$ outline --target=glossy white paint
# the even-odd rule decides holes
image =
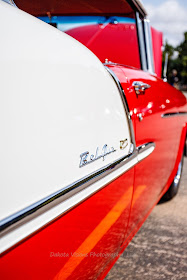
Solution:
[[[100,189],[107,184],[112,181],[131,168],[139,162],[151,154],[154,150],[154,146],[153,146],[141,152],[141,156],[138,155],[124,165],[108,175],[86,188],[62,202],[51,208],[46,211],[42,211],[41,213],[37,215],[29,221],[24,224],[18,224],[14,229],[9,231],[1,237],[0,244],[0,253],[1,253],[8,249],[45,225],[64,213],[88,197]]]
[[[89,50],[74,39],[37,19],[5,3],[0,2],[0,32],[1,36],[0,53],[0,75],[1,79],[0,88],[1,99],[0,106],[0,128],[1,132],[0,143],[0,163],[1,175],[0,182],[2,189],[0,197],[1,212],[0,220],[32,204],[123,156],[128,154],[131,141],[126,114],[117,88],[111,77],[97,58]],[[105,157],[105,160],[99,159],[79,169],[80,159],[80,154],[86,151],[94,153],[97,147],[102,148],[104,144],[115,148],[116,152],[112,153]],[[60,209],[41,223],[37,221],[32,232],[51,219],[61,214],[65,210]],[[100,180],[94,188],[92,193],[117,176],[115,172],[110,175],[110,179]],[[124,150],[120,150],[120,140],[127,139],[129,144]],[[29,234],[25,229],[24,234],[18,233],[17,241]],[[11,244],[11,236],[8,242]]]
[[[137,156],[134,159],[122,167],[118,169],[114,172],[105,177],[83,190],[79,192],[73,196],[52,208],[42,212],[40,215],[37,215],[28,222],[22,225],[18,225],[14,229],[9,231],[1,237],[0,242],[0,254],[6,250],[14,245],[40,228],[64,213],[100,189],[108,183],[112,181],[123,173],[125,172],[137,163]]]

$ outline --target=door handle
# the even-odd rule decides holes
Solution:
[[[145,90],[151,87],[149,84],[144,83],[140,81],[134,81],[132,85],[134,88],[137,95],[144,94],[145,94]]]

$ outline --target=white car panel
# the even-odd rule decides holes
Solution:
[[[0,106],[0,129],[1,133],[0,144],[0,166],[2,175],[0,181],[3,192],[0,198],[1,211],[0,220],[5,218],[44,198],[123,156],[128,154],[131,141],[127,117],[118,89],[110,75],[93,53],[74,39],[37,19],[5,3],[0,2],[0,32],[1,36],[0,53],[0,75],[1,79],[0,88],[1,99]],[[109,147],[113,147],[116,151],[106,155],[105,160],[101,158],[80,168],[80,154],[87,152],[94,154],[98,146],[100,152],[105,143]],[[120,149],[120,140],[128,140],[128,145],[124,150]]]

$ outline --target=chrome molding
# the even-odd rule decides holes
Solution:
[[[150,148],[153,147],[155,148],[155,143],[154,142],[151,142],[144,144],[138,147],[137,146],[138,154],[140,154]]]
[[[144,83],[140,81],[134,81],[132,84],[132,88],[133,86],[136,93],[136,95],[145,94],[145,90],[150,88],[151,86],[148,84]]]
[[[0,221],[0,229],[1,245],[0,252],[4,252],[11,247],[37,230],[48,224],[55,219],[74,207],[82,201],[86,199],[102,188],[107,184],[111,182],[123,174],[152,153],[155,147],[155,143],[147,143],[137,148],[136,149],[133,127],[131,118],[123,90],[119,81],[115,75],[110,69],[106,67],[107,70],[115,81],[122,99],[128,120],[129,128],[130,130],[131,142],[128,155],[122,157],[79,180],[69,185],[62,188],[58,191],[27,207],[5,218]],[[55,209],[59,209],[57,212],[53,212]]]
[[[104,65],[106,70],[107,70],[113,79],[116,84],[117,87],[119,91],[122,101],[123,104],[125,109],[126,114],[128,118],[129,131],[130,131],[131,138],[131,142],[132,142],[134,146],[136,146],[134,133],[132,121],[131,117],[130,112],[127,101],[126,100],[125,93],[120,82],[118,78],[115,74],[111,69],[106,66],[108,65]]]
[[[61,197],[86,184],[85,188],[86,187],[87,187],[94,182],[95,182],[103,177],[103,173],[105,177],[107,175],[111,172],[111,168],[113,172],[115,167],[120,167],[125,164],[130,160],[131,160],[137,155],[133,148],[133,151],[128,155],[122,157],[108,165],[85,177],[77,181],[66,187],[65,187],[49,196],[41,200],[10,216],[0,221],[0,232],[1,232],[7,228],[23,219],[28,216],[34,213],[38,210]],[[76,193],[74,192],[71,194],[73,195]],[[65,199],[67,198],[66,196]]]
[[[131,142],[128,156],[124,156],[114,162],[91,174],[86,177],[79,180],[53,194],[22,210],[0,221],[0,232],[1,232],[28,216],[34,213],[38,210],[45,206],[61,197],[62,197],[71,192],[71,196],[76,193],[71,191],[79,189],[82,186],[86,188],[93,183],[93,179],[96,181],[100,179],[105,176],[113,170],[120,167],[125,164],[136,156],[138,151],[136,149],[135,139],[132,122],[129,110],[123,89],[118,78],[116,76],[112,70],[105,66],[106,69],[109,73],[115,82],[120,94],[127,118],[131,138]],[[66,199],[67,197],[63,198]]]
[[[136,12],[136,23],[137,27],[138,41],[140,57],[141,66],[142,70],[147,71],[148,69],[147,61],[146,57],[145,42],[144,37],[143,22],[140,18],[139,14],[140,13]]]
[[[144,144],[140,146],[137,148],[138,152],[138,162],[142,161],[143,159],[152,153],[155,148],[155,144],[154,142],[151,142]]]
[[[148,70],[151,74],[155,74],[155,70],[153,56],[152,38],[151,33],[150,24],[149,20],[145,19],[143,21],[144,26],[145,40],[146,54],[147,58]]]
[[[168,58],[169,54],[167,51],[165,54],[165,60],[163,72],[163,81],[166,82],[167,82],[167,78],[168,64]]]
[[[179,164],[177,172],[177,174],[175,175],[173,183],[175,188],[177,188],[179,184],[180,179],[182,174],[182,160]]]
[[[162,118],[167,118],[171,117],[182,116],[187,115],[187,112],[172,112],[170,113],[166,113],[161,115]]]
[[[0,221],[0,235],[2,243],[0,250],[1,253],[5,251],[11,247],[24,238],[28,236],[40,228],[49,223],[59,216],[63,214],[97,191],[103,188],[106,184],[98,187],[92,186],[95,183],[108,175],[119,168],[124,166],[125,168],[121,174],[120,168],[117,177],[110,180],[107,184],[113,180],[118,177],[141,161],[152,153],[155,147],[155,143],[147,143],[135,149],[134,145],[132,143],[130,149],[130,154],[125,156],[87,176],[60,190],[47,197],[12,215]],[[44,220],[42,215],[51,210],[57,206],[62,203],[66,203],[67,200],[72,205],[68,206],[66,204],[62,211],[60,211],[58,215],[56,215],[50,219]],[[32,226],[32,222],[34,222],[36,218],[40,219],[40,224],[36,228],[36,225]],[[23,233],[23,228],[26,224],[27,226],[25,233]],[[79,196],[78,200],[73,198],[77,195]]]

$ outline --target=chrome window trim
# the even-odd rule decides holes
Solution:
[[[145,43],[144,36],[143,23],[140,17],[138,12],[136,12],[136,20],[137,32],[139,48],[140,57],[141,67],[142,70],[147,71],[148,69],[146,57]]]
[[[139,47],[141,66],[142,70],[143,70],[150,73],[150,74],[155,75],[155,68],[153,56],[152,36],[151,35],[150,21],[148,19],[144,18],[140,18],[140,16],[138,12],[136,12],[136,20],[138,39]]]
[[[112,70],[105,66],[106,69],[114,80],[119,91],[127,114],[128,121],[132,142],[129,150],[129,154],[118,159],[113,162],[69,185],[62,188],[58,191],[31,205],[5,218],[0,221],[0,236],[2,240],[1,244],[0,252],[3,252],[7,250],[11,247],[37,230],[48,224],[74,207],[82,201],[86,199],[120,176],[133,167],[139,162],[151,154],[155,148],[155,144],[151,142],[147,143],[136,148],[135,140],[132,122],[128,106],[126,102],[125,95],[121,85],[118,79],[115,75]],[[63,210],[59,210],[58,214],[52,215],[50,213],[49,217],[44,216],[45,219],[43,221],[43,215],[49,212],[63,203],[68,204],[68,205],[63,206]],[[109,175],[108,179],[100,185],[96,186],[93,184],[106,177]],[[119,169],[117,173],[115,172],[113,177],[110,177],[110,174]],[[29,225],[29,231],[28,228],[24,231],[24,226]],[[39,221],[37,225],[35,224],[36,218]],[[123,170],[119,170],[120,166]],[[32,228],[31,225],[35,225]],[[75,199],[76,195],[78,198]]]
[[[144,19],[143,21],[144,27],[145,39],[145,43],[147,58],[148,69],[147,69],[151,74],[155,74],[155,70],[153,57],[153,53],[152,38],[151,34],[150,21],[148,19]]]

